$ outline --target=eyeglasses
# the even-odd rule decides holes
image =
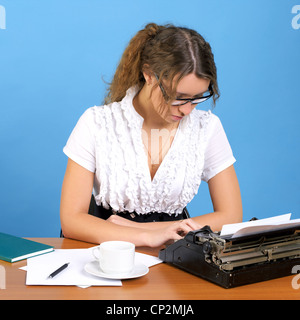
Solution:
[[[203,102],[207,100],[213,96],[213,93],[211,84],[210,84],[208,89],[206,92],[205,91],[201,97],[198,97],[190,99],[183,99],[177,98],[170,104],[173,106],[181,106],[186,104],[190,102],[195,105],[196,105]],[[158,75],[154,74],[158,82],[158,84],[160,88],[164,98],[167,101],[171,100],[170,99],[161,83],[159,81]]]

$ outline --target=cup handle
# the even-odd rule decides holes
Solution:
[[[99,247],[96,247],[92,249],[92,253],[95,259],[99,261],[101,259],[101,255],[99,249]]]

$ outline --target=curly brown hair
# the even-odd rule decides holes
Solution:
[[[130,87],[137,86],[139,90],[144,86],[145,80],[142,72],[148,69],[157,75],[160,83],[163,79],[174,85],[171,89],[170,98],[174,98],[178,82],[185,76],[192,73],[201,78],[209,79],[213,94],[213,104],[219,97],[219,91],[217,81],[217,72],[212,51],[210,46],[199,33],[191,29],[169,25],[159,25],[151,23],[141,30],[132,38],[124,52],[116,71],[112,82],[109,87],[107,95],[105,99],[105,103],[109,103],[122,100]],[[175,83],[172,81],[177,75]]]

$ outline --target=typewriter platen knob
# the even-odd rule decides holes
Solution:
[[[203,243],[202,249],[204,254],[210,254],[212,250],[212,244],[208,241],[207,241]]]

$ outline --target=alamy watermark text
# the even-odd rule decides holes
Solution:
[[[297,30],[300,29],[300,5],[294,5],[292,8],[292,14],[296,14],[295,15],[292,19],[291,24],[293,29]]]
[[[4,6],[0,5],[0,29],[6,29],[6,11]]]
[[[0,290],[2,289],[6,289],[6,272],[4,266],[1,266],[0,264]]]
[[[300,265],[295,265],[292,269],[292,274],[297,274],[293,277],[292,282],[292,288],[296,290],[300,289],[300,281],[299,283],[300,277]]]

